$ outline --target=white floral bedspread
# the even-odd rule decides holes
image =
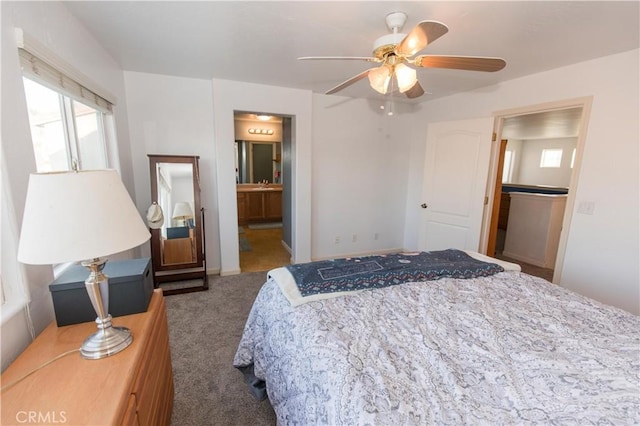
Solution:
[[[274,281],[268,281],[260,292],[249,317],[234,362],[237,367],[253,364],[256,376],[265,381],[269,398],[281,425],[364,425],[499,424],[508,425],[547,424],[577,425],[596,424],[640,424],[640,317],[598,303],[540,279],[517,272],[503,272],[490,277],[465,280],[443,279],[426,283],[411,283],[308,303],[297,307],[291,307]]]

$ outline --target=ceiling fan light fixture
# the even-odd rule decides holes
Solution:
[[[397,84],[397,90],[408,98],[413,99],[421,96],[425,93],[423,88],[418,81],[415,68],[438,68],[490,72],[499,71],[507,65],[503,58],[442,55],[426,55],[414,56],[440,38],[448,33],[448,27],[441,22],[430,20],[421,21],[406,34],[401,32],[403,27],[407,20],[407,15],[403,12],[393,12],[386,16],[387,27],[392,32],[376,39],[373,46],[373,56],[368,57],[344,56],[314,56],[297,58],[303,60],[319,59],[330,60],[354,60],[381,63],[381,67],[367,69],[327,91],[327,95],[335,94],[368,76],[371,88],[381,94],[393,93]]]
[[[395,73],[397,81],[399,92],[404,93],[410,89],[416,84],[417,80],[417,74],[415,69],[411,68],[404,64],[400,63],[395,66]]]
[[[391,79],[391,72],[390,67],[384,65],[370,71],[368,74],[369,81],[372,88],[378,92],[382,94],[386,94],[388,89],[389,83]]]

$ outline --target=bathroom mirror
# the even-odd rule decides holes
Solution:
[[[266,181],[273,183],[282,184],[282,157],[283,123],[282,117],[274,114],[263,112],[252,112],[234,111],[234,137],[236,184],[254,184]]]
[[[258,183],[266,180],[270,183],[282,184],[282,175],[281,160],[282,156],[281,149],[282,144],[279,142],[263,141],[235,140],[236,162],[236,183],[241,184],[247,184]]]
[[[151,192],[152,200],[161,210],[163,218],[151,232],[151,245],[154,273],[154,282],[158,285],[164,282],[202,278],[204,286],[189,290],[206,289],[206,277],[204,245],[204,219],[200,202],[200,191],[197,156],[179,156],[149,155]]]

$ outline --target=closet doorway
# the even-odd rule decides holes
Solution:
[[[291,260],[291,195],[292,191],[291,172],[291,136],[292,118],[271,113],[255,113],[234,111],[236,189],[237,197],[239,254],[240,272],[266,271],[289,264]]]
[[[492,157],[492,202],[490,221],[485,223],[485,248],[488,255],[520,264],[524,271],[557,283],[560,279],[566,245],[574,203],[591,101],[590,97],[575,100],[497,113],[494,151]]]

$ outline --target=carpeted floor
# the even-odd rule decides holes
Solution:
[[[245,322],[254,300],[266,277],[265,272],[253,272],[228,277],[209,276],[210,289],[207,291],[167,296],[166,301],[175,389],[175,394],[172,425],[188,426],[225,425],[275,425],[275,415],[268,401],[257,402],[250,394],[241,373],[232,366],[233,357],[241,337]]]

